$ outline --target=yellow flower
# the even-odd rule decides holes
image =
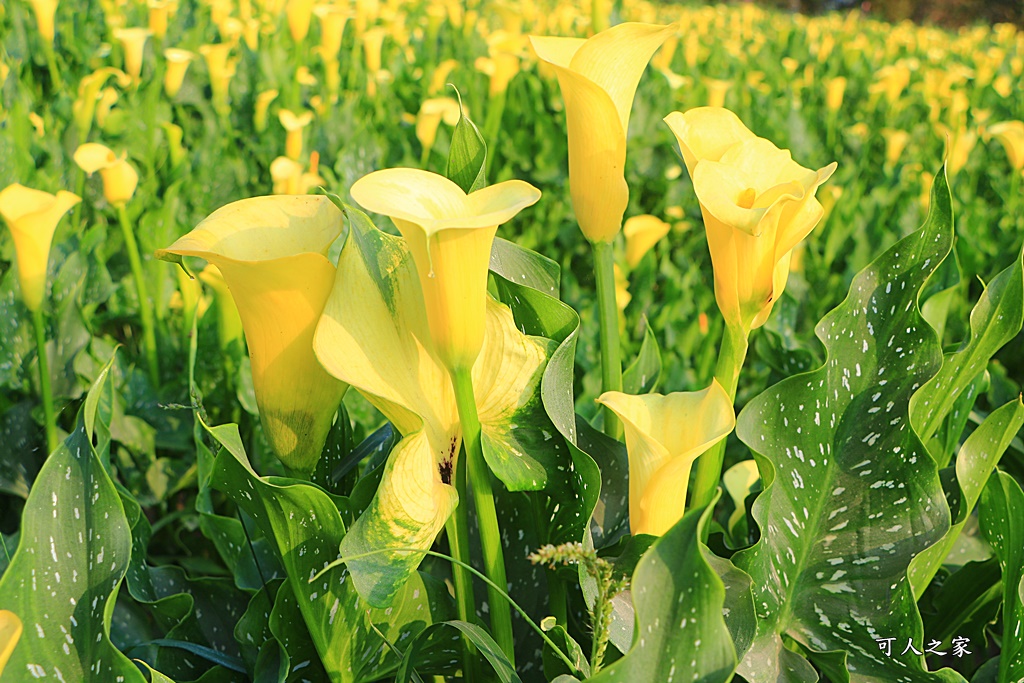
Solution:
[[[448,97],[426,99],[423,103],[416,117],[416,135],[424,150],[432,149],[435,141],[438,127],[442,119],[449,127],[457,124],[461,114],[458,101]]]
[[[41,138],[45,136],[45,123],[42,117],[35,112],[30,112],[27,117],[35,130],[36,136]]]
[[[267,117],[269,106],[277,97],[279,93],[277,89],[270,89],[259,93],[256,97],[254,108],[254,126],[257,132],[262,132],[266,130],[268,123]]]
[[[125,87],[131,83],[130,77],[120,70],[113,67],[103,67],[82,78],[77,89],[78,96],[72,106],[73,117],[81,140],[87,137],[95,116],[96,104],[101,92],[107,81],[112,76],[117,76],[119,84]]]
[[[491,247],[497,227],[540,199],[540,191],[524,181],[510,180],[467,194],[456,184],[443,176],[418,169],[399,168],[378,171],[363,177],[350,187],[351,196],[367,210],[389,216],[408,243],[416,264],[434,348],[442,364],[450,370],[471,369],[483,344],[486,301],[487,276]]]
[[[230,83],[236,72],[236,66],[235,61],[230,59],[231,45],[226,43],[201,45],[199,51],[206,63],[209,75],[212,94],[212,99],[215,110],[222,115],[230,111],[229,94]]]
[[[691,467],[696,458],[731,432],[736,424],[731,398],[715,379],[711,385],[703,391],[635,396],[617,392],[605,392],[596,401],[614,412],[623,423],[629,462],[629,487],[630,527],[633,535],[644,534],[663,535],[683,516]]]
[[[128,161],[126,152],[119,157],[109,148],[99,143],[86,143],[79,146],[74,155],[75,163],[90,176],[99,170],[103,183],[104,196],[110,204],[115,206],[126,203],[132,198],[138,182],[138,173]]]
[[[114,30],[113,35],[122,45],[125,72],[135,81],[139,80],[142,68],[145,44],[152,33],[148,28],[119,28]]]
[[[475,68],[489,77],[489,97],[494,97],[506,91],[510,80],[520,71],[520,61],[517,55],[506,53],[499,53],[491,57],[482,56],[477,58],[474,64]]]
[[[52,45],[55,37],[55,16],[58,4],[57,0],[30,0],[40,35],[46,41]]]
[[[1010,162],[1011,167],[1018,172],[1024,170],[1024,122],[1016,120],[997,123],[988,127],[988,133],[993,136],[1003,145]]]
[[[997,77],[992,84],[993,89],[1004,99],[1009,98],[1013,91],[1012,79],[1008,75],[1004,74]]]
[[[334,282],[336,270],[326,256],[328,248],[342,232],[342,214],[327,197],[321,196],[256,197],[234,202],[214,212],[193,230],[166,249],[157,250],[157,258],[179,262],[182,256],[200,257],[217,266],[229,288],[241,318],[249,351],[255,393],[264,430],[275,452],[286,466],[304,472],[312,471],[319,457],[333,418],[346,386],[326,373],[315,358],[312,344],[315,327]]]
[[[630,218],[625,221],[623,230],[626,242],[626,261],[630,268],[635,268],[648,251],[670,231],[670,225],[653,215],[638,215]]]
[[[314,152],[310,156],[310,168],[307,172],[301,163],[284,156],[278,157],[271,163],[270,170],[273,183],[273,193],[293,195],[298,194],[305,194],[311,189],[325,184],[325,180],[317,174],[318,158],[318,153]]]
[[[167,96],[173,99],[180,90],[187,70],[191,62],[198,56],[191,51],[174,48],[169,48],[163,51],[167,63],[164,78],[164,89]]]
[[[747,129],[735,114],[725,109],[697,108],[684,113],[674,112],[665,119],[678,141],[701,208],[714,268],[716,300],[728,325],[736,325],[747,332],[764,324],[788,280],[790,255],[793,248],[810,233],[822,216],[822,207],[815,198],[815,190],[835,171],[835,162],[817,171],[804,168],[793,161],[788,150],[780,150],[768,140],[757,137]]]
[[[937,131],[946,140],[947,172],[950,177],[954,176],[966,165],[970,154],[977,142],[977,133],[962,126],[955,129],[950,128],[942,124],[936,124]]]
[[[303,129],[313,121],[313,113],[309,111],[304,111],[299,115],[287,109],[281,109],[278,114],[281,125],[286,129],[285,155],[294,160],[298,160],[302,153],[303,147]]]
[[[10,611],[6,610],[0,610],[0,675],[2,675],[3,671],[19,640],[23,630],[22,622],[17,615]]]
[[[734,510],[729,519],[728,527],[731,531],[736,524],[746,514],[745,502],[753,487],[761,479],[755,460],[746,460],[735,464],[723,473],[722,483],[727,492],[732,499],[734,506]]]
[[[453,59],[447,59],[438,65],[431,76],[428,94],[436,94],[445,89],[448,77],[451,73],[459,64],[457,60]]]
[[[848,80],[844,77],[836,77],[827,80],[825,84],[826,90],[825,104],[827,109],[834,112],[841,108]]]
[[[18,267],[18,276],[23,301],[31,311],[39,310],[45,292],[48,258],[53,236],[60,218],[81,200],[73,193],[61,191],[55,196],[45,192],[28,188],[19,184],[12,184],[0,192],[0,212],[7,224],[13,239]]]
[[[176,0],[148,0],[147,4],[148,8],[148,25],[152,36],[158,40],[163,40],[166,36],[169,16],[176,11]]]
[[[350,13],[343,5],[318,5],[312,10],[320,22],[321,32],[321,42],[319,50],[322,58],[328,61],[337,59],[341,46],[345,28]]]
[[[707,94],[708,106],[715,107],[722,107],[725,103],[725,98],[727,94],[732,87],[732,81],[707,78],[703,81],[707,90]]]
[[[529,36],[537,56],[555,70],[565,103],[566,123],[568,131],[570,190],[574,211],[582,232],[592,242],[609,242],[619,232],[628,200],[629,190],[624,177],[627,132],[633,98],[640,78],[650,58],[663,42],[676,32],[677,27],[630,23],[623,23],[587,39]]]
[[[881,131],[885,140],[886,146],[886,162],[890,167],[895,165],[901,156],[909,140],[909,134],[905,130],[885,128]]]
[[[286,6],[286,12],[289,31],[294,42],[297,43],[302,43],[308,34],[313,8],[314,0],[289,0]]]

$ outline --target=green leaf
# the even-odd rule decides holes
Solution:
[[[453,131],[445,173],[447,177],[461,187],[467,194],[486,186],[486,144],[479,130],[466,114],[461,99],[461,93],[456,89],[460,107],[460,118]]]
[[[944,174],[939,173],[932,189],[931,210],[922,228],[891,247],[854,278],[847,299],[819,322],[816,331],[828,354],[824,365],[815,371],[787,378],[751,400],[738,417],[737,436],[761,457],[762,481],[770,481],[752,508],[762,534],[758,544],[735,555],[732,560],[752,577],[759,625],[756,636],[738,671],[752,683],[783,680],[816,680],[816,675],[800,657],[783,646],[784,636],[815,652],[847,652],[851,681],[939,681],[939,674],[927,674],[923,657],[884,657],[875,639],[897,634],[920,642],[924,631],[906,575],[912,557],[940,539],[949,527],[950,518],[935,463],[909,425],[910,397],[941,368],[941,350],[933,332],[917,311],[918,292],[951,249],[952,237],[951,199]]]
[[[923,441],[928,444],[943,420],[951,411],[958,398],[983,371],[994,354],[1020,332],[1024,319],[1024,251],[1011,266],[1001,272],[989,283],[970,315],[970,335],[956,352],[946,358],[940,371],[925,384],[911,399],[911,422]],[[941,465],[945,465],[945,454],[932,452],[932,457]]]
[[[638,355],[623,373],[623,392],[631,394],[644,394],[656,391],[660,379],[662,368],[661,352],[656,338],[650,326],[645,320],[645,329],[644,338]]]
[[[489,270],[511,282],[532,288],[557,298],[560,285],[560,268],[556,262],[534,251],[527,249],[497,236],[493,242],[490,258]]]
[[[332,679],[344,683],[378,680],[397,669],[398,661],[370,626],[371,621],[391,642],[403,642],[434,621],[448,619],[453,611],[450,598],[438,580],[416,573],[402,586],[389,609],[373,609],[359,598],[347,570],[341,566],[332,568],[311,583],[310,579],[339,556],[338,549],[345,532],[338,509],[325,492],[310,484],[277,477],[261,478],[253,471],[243,450],[236,425],[225,425],[208,430],[224,447],[216,459],[211,484],[226,494],[253,519],[267,538],[274,540],[288,579],[287,587],[294,593],[299,610],[327,672]]]
[[[111,643],[109,635],[116,592],[128,566],[131,550],[129,526],[118,492],[93,449],[86,432],[94,427],[80,415],[78,426],[48,458],[39,473],[25,505],[18,549],[0,581],[0,608],[14,612],[23,622],[25,632],[7,665],[7,671],[71,681],[106,680],[146,682],[140,670]],[[107,378],[105,373],[89,393],[102,391]]]
[[[959,452],[956,464],[956,475],[961,494],[959,504],[953,525],[941,540],[914,558],[909,568],[909,576],[916,598],[920,598],[949,553],[960,534],[993,470],[1024,422],[1024,403],[1018,398],[991,413],[964,443]]]
[[[1018,681],[1024,678],[1024,597],[1021,593],[1024,580],[1024,492],[1014,478],[998,470],[990,479],[982,494],[979,516],[983,533],[996,552],[1002,573],[1003,595],[1003,629],[999,670],[999,681]]]
[[[637,617],[637,628],[632,647],[626,655],[589,680],[599,683],[614,681],[640,681],[699,680],[705,683],[725,682],[732,679],[736,663],[736,654],[723,615],[725,586],[708,562],[709,550],[699,540],[710,518],[714,507],[713,502],[703,509],[691,510],[644,554],[633,575],[631,590]]]
[[[409,645],[396,675],[396,683],[408,683],[412,678],[414,668],[417,664],[417,658],[426,642],[439,630],[449,628],[457,629],[473,644],[492,666],[501,683],[521,682],[521,680],[499,646],[495,642],[488,632],[476,625],[457,620],[452,620],[433,624],[424,629]]]

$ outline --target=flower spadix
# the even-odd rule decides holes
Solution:
[[[628,201],[629,192],[624,176],[626,138],[633,99],[640,78],[650,58],[663,42],[676,32],[677,27],[634,23],[623,23],[587,39],[531,36],[532,45],[539,58],[551,66],[556,72],[564,100],[568,133],[570,190],[574,212],[583,234],[592,242],[611,240],[619,231]]]
[[[837,165],[833,163],[816,171],[805,168],[793,161],[789,151],[780,149],[766,139],[757,137],[729,110],[702,106],[684,113],[674,112],[664,119],[676,137],[701,207],[713,264],[716,300],[727,323],[747,332],[764,324],[787,282],[792,249],[808,235],[824,214],[822,207],[815,197],[816,189],[831,176]]]
[[[629,500],[631,533],[663,535],[683,516],[689,477],[693,462],[708,448],[728,435],[735,426],[735,417],[731,399],[716,379],[708,388],[697,392],[678,392],[665,395],[651,394],[637,396],[616,392],[605,392],[596,401],[614,411],[624,425],[629,464]]]
[[[467,194],[456,183],[441,175],[417,169],[398,168],[374,172],[358,180],[351,188],[351,196],[367,210],[389,216],[407,242],[416,264],[434,350],[444,366],[450,370],[471,368],[480,351],[484,338],[487,276],[491,247],[497,227],[540,199],[540,191],[524,181],[510,180]]]
[[[0,192],[0,212],[9,227],[13,239],[18,266],[18,276],[23,301],[31,311],[39,310],[45,291],[48,257],[54,233],[61,217],[82,200],[77,195],[62,190],[55,195],[13,183]]]
[[[255,394],[265,432],[278,457],[287,467],[304,472],[312,471],[319,457],[334,415],[346,387],[324,371],[313,354],[312,341],[316,323],[333,286],[336,270],[325,254],[342,230],[342,213],[324,196],[255,197],[231,203],[214,212],[193,230],[166,249],[156,251],[159,259],[180,262],[182,256],[197,256],[217,266],[232,295],[241,318],[250,357]]]
[[[316,354],[329,373],[354,387],[390,420],[403,438],[390,455],[374,501],[349,530],[342,545],[342,556],[351,556],[370,549],[410,546],[428,548],[458,502],[453,480],[462,439],[462,428],[448,370],[433,352],[432,332],[423,303],[419,265],[407,240],[380,232],[358,209],[346,208],[350,231],[339,259],[338,276],[313,340]],[[486,463],[509,491],[544,489],[559,445],[544,438],[542,430],[552,430],[539,398],[540,381],[554,342],[524,335],[517,329],[510,310],[484,295],[482,348],[472,373]],[[386,603],[423,556],[395,551],[347,563],[361,596],[376,605]]]

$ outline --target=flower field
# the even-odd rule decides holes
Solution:
[[[1021,683],[1024,679],[1024,339],[1024,32],[1009,23],[949,29],[883,22],[855,11],[810,17],[743,4],[712,6],[626,0],[350,0],[13,0],[0,6],[0,459],[0,680],[343,683],[450,681]]]

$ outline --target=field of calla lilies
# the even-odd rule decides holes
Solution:
[[[1021,683],[1024,679],[1024,337],[1024,32],[1009,24],[948,29],[883,22],[855,11],[810,17],[744,5],[710,6],[627,0],[338,0],[12,0],[0,6],[0,387],[0,677],[1,681],[364,683],[386,681],[701,683]]]

